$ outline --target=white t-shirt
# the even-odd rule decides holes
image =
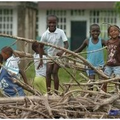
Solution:
[[[47,29],[43,34],[41,38],[41,42],[46,42],[54,45],[60,47],[64,47],[64,42],[67,41],[68,41],[68,40],[63,30],[58,28],[56,28],[55,32],[51,32]],[[50,56],[56,56],[56,53],[61,50],[48,46],[47,49],[47,54]]]
[[[11,72],[17,75],[18,73],[19,75],[19,68],[18,64],[20,63],[20,58],[18,57],[10,56],[12,57],[8,58],[5,64],[6,69]]]
[[[40,66],[38,70],[37,68],[40,62],[40,59],[39,54],[34,53],[33,55],[34,61],[35,70],[36,76],[42,76],[46,77],[46,60],[43,60],[43,66],[41,68]],[[46,59],[46,57],[47,56],[43,55],[43,59]]]

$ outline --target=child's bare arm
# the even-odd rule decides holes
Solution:
[[[81,46],[77,49],[73,51],[77,53],[82,51],[87,45],[88,47],[88,40],[87,39],[85,40],[84,41]]]
[[[43,65],[43,62],[42,57],[44,53],[45,55],[44,50],[44,48],[43,50],[44,46],[45,45],[41,44],[40,43],[39,50],[40,62],[37,68],[38,70],[39,68],[39,67]]]
[[[106,43],[106,41],[102,39],[102,46],[106,46],[107,41]]]
[[[68,41],[65,41],[64,44],[64,48],[68,49],[69,46]],[[61,51],[56,54],[56,55],[61,56],[64,52],[62,49]]]

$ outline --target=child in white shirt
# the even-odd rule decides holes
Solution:
[[[46,94],[47,91],[46,86],[46,59],[45,61],[46,57],[44,54],[43,57],[44,61],[43,59],[43,64],[39,69],[38,66],[40,61],[39,50],[39,42],[38,44],[36,40],[32,45],[32,49],[35,53],[33,55],[34,60],[35,72],[35,76],[33,84],[34,88],[35,88],[43,94]]]
[[[15,57],[14,53],[11,47],[7,47],[7,46],[3,48],[2,47],[1,53],[5,62],[5,68],[17,77],[20,78],[19,74],[20,75],[21,75],[25,83],[27,83],[27,78],[24,72],[24,70],[23,72],[20,68],[19,70],[19,65],[18,65],[20,62],[20,58],[19,57]]]

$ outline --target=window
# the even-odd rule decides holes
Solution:
[[[8,34],[12,35],[13,33],[13,10],[11,9],[0,9],[0,33]]]
[[[116,20],[117,13],[115,11],[111,10],[97,10],[99,11],[95,10],[97,11],[91,10],[90,13],[90,24],[91,24],[95,23],[100,25],[101,33],[101,37],[106,39],[107,37],[108,39],[107,29],[110,23],[111,24],[117,24],[117,18]]]
[[[85,10],[71,10],[71,16],[84,16],[85,14]]]
[[[39,23],[38,11],[36,13],[36,37],[38,36],[38,32],[39,30],[38,31],[39,27],[38,29],[39,24],[38,21]]]
[[[47,16],[51,14],[56,15],[58,18],[58,28],[59,28],[63,29],[66,34],[66,10],[47,10],[46,15]],[[46,27],[47,27],[47,26],[46,25]]]

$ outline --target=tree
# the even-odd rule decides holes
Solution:
[[[114,6],[116,10],[116,11],[120,13],[120,2],[116,2]]]

